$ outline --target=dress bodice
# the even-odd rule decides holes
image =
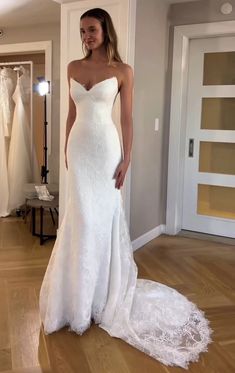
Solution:
[[[30,78],[29,71],[22,66],[21,67],[21,71],[24,73],[18,77],[17,84],[15,91],[13,95],[13,100],[16,102],[19,96],[25,105],[29,104],[30,98]]]
[[[88,90],[80,83],[72,78],[70,79],[71,85],[70,92],[76,106],[77,110],[77,116],[76,121],[81,122],[85,121],[92,123],[97,123],[101,122],[104,123],[112,121],[112,110],[115,99],[118,92],[118,82],[116,76],[103,80],[95,85],[90,89]]]
[[[13,93],[15,88],[16,82],[16,72],[11,68],[3,67],[5,68],[1,69],[1,77],[5,80],[8,92],[8,94],[10,97]]]
[[[4,67],[4,68],[0,70],[0,105],[2,112],[2,117],[3,119],[2,124],[4,128],[4,133],[6,137],[10,137],[11,131],[12,118],[13,118],[14,103],[12,99],[12,95],[14,91],[16,84],[16,72],[10,68]]]

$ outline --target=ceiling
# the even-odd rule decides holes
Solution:
[[[198,0],[165,0],[166,2],[170,4],[187,2],[194,1],[200,1]],[[68,3],[73,1],[75,0],[52,0],[54,1],[61,4],[64,3]]]
[[[182,3],[194,1],[200,1],[198,0],[167,0],[168,3],[173,4],[178,3]]]
[[[8,27],[14,27],[39,24],[60,22],[60,4],[75,1],[73,0],[42,0],[44,1],[36,0],[0,0],[0,29]],[[177,3],[182,2],[197,1],[199,0],[164,0],[169,4]]]
[[[52,0],[42,0],[44,1],[36,0],[0,0],[0,28],[9,27],[13,27],[29,25],[38,24],[60,22],[60,5],[56,2]]]

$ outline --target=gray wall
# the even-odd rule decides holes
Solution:
[[[180,25],[187,24],[202,23],[220,21],[235,20],[235,0],[228,0],[233,6],[233,12],[229,15],[224,15],[220,12],[220,8],[222,4],[228,1],[226,0],[202,0],[200,1],[194,1],[187,3],[182,3],[172,4],[170,8],[169,16],[171,25]]]
[[[52,107],[52,140],[51,155],[49,156],[50,174],[51,182],[59,182],[59,104],[60,106],[59,97],[60,62],[60,23],[49,23],[51,24],[46,24],[24,27],[9,27],[4,29],[4,37],[0,39],[0,44],[10,44],[27,42],[31,42],[52,40],[52,76],[53,80],[52,82],[53,86]],[[1,47],[0,52],[1,54]]]
[[[136,29],[135,60],[134,72],[135,76],[133,120],[134,118],[134,134],[132,154],[131,185],[131,214],[130,218],[131,222],[130,230],[132,241],[165,221],[166,191],[166,153],[164,147],[165,127],[164,109],[168,39],[168,23],[167,18],[168,6],[165,0],[137,0]],[[154,132],[154,121],[157,116],[160,120],[160,127],[158,132]]]

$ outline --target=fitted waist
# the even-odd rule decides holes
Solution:
[[[82,122],[80,123],[86,122],[87,124],[92,123],[108,123],[112,122],[112,106],[103,103],[99,103],[93,104],[93,106],[90,105],[86,102],[80,102],[80,105],[77,106],[77,111],[76,122]]]
[[[115,127],[116,129],[116,126],[112,119],[113,118],[110,118],[105,120],[104,118],[100,119],[100,120],[96,118],[95,120],[84,119],[77,117],[74,123],[75,126],[79,128],[90,129],[99,128],[101,129],[102,127],[105,131],[105,128],[110,127]]]
[[[111,115],[100,115],[97,113],[90,115],[84,114],[86,115],[81,115],[81,113],[78,113],[76,117],[75,122],[78,124],[84,124],[88,126],[92,124],[93,125],[104,124],[102,125],[109,124],[114,124],[113,120]]]

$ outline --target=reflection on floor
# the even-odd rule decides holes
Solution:
[[[94,325],[81,336],[76,335],[65,328],[58,332],[45,336],[42,328],[38,310],[38,299],[41,282],[53,247],[53,241],[48,241],[40,247],[38,237],[33,237],[29,230],[29,221],[25,225],[20,217],[0,219],[0,298],[1,302],[0,317],[0,372],[9,373],[154,373],[182,373],[183,369],[166,367],[120,340],[109,336],[105,331]],[[235,373],[235,246],[187,237],[162,235],[135,252],[135,257],[139,270],[139,277],[147,278],[164,283],[175,288],[180,291],[204,310],[211,323],[214,332],[213,337],[214,342],[209,347],[209,352],[201,355],[199,362],[190,365],[188,373]]]

